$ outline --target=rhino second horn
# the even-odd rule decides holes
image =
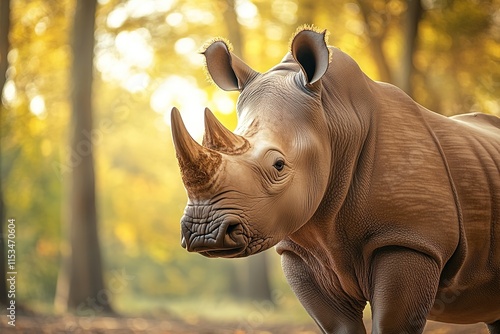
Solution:
[[[232,155],[241,154],[248,150],[249,144],[247,140],[243,137],[235,134],[226,128],[221,124],[210,110],[209,108],[205,108],[205,134],[203,140],[203,145],[206,147],[225,154]]]
[[[189,134],[182,120],[179,110],[174,107],[171,114],[171,123],[173,140],[180,169],[183,182],[189,195],[201,195],[210,190],[214,177],[217,173],[222,162],[222,158],[221,154],[198,144]]]

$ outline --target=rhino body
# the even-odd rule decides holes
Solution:
[[[173,136],[182,176],[189,199],[181,224],[184,248],[209,257],[238,257],[251,255],[276,245],[287,280],[307,311],[324,333],[366,333],[361,316],[368,300],[372,306],[373,333],[422,333],[427,319],[453,323],[487,323],[491,334],[500,334],[500,121],[497,116],[475,113],[448,118],[425,109],[396,87],[369,79],[349,56],[325,43],[324,34],[307,29],[297,33],[292,42],[291,50],[279,64],[264,74],[256,72],[231,53],[223,41],[215,41],[206,50],[207,68],[215,83],[224,89],[241,91],[237,107],[239,122],[234,134],[224,128],[207,108],[205,115],[206,131],[202,147],[190,138],[176,109],[172,113]]]

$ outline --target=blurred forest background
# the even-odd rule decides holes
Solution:
[[[253,258],[237,260],[215,260],[188,253],[180,246],[179,222],[186,200],[174,154],[169,125],[171,107],[178,106],[193,137],[200,139],[203,132],[203,109],[207,105],[228,128],[234,129],[237,123],[234,106],[238,94],[223,92],[206,80],[202,55],[197,52],[206,41],[218,36],[231,40],[235,52],[257,71],[265,71],[280,61],[288,49],[288,41],[298,26],[311,23],[330,32],[329,43],[350,54],[371,78],[396,84],[427,108],[446,115],[477,111],[500,115],[500,0],[489,0],[191,0],[0,0],[1,182],[0,205],[4,232],[8,218],[16,218],[17,306],[32,312],[47,314],[70,311],[79,316],[91,317],[101,313],[142,314],[179,317],[193,325],[205,317],[216,320],[236,317],[242,329],[274,320],[312,324],[284,281],[278,256],[273,249]],[[0,302],[6,303],[4,280],[0,284]]]

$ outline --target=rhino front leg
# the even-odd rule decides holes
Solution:
[[[281,256],[283,270],[289,284],[301,303],[320,328],[323,333],[348,334],[367,334],[362,319],[362,313],[364,306],[360,305],[358,309],[350,303],[343,303],[339,300],[334,300],[322,293],[317,284],[314,275],[312,275],[311,270],[299,256],[290,251],[284,251]]]
[[[374,255],[372,261],[370,283],[371,296],[370,301],[372,309],[372,334],[409,334],[422,333],[426,323],[426,318],[434,302],[439,282],[440,273],[437,263],[429,256],[410,249],[398,247],[387,247],[377,251]]]

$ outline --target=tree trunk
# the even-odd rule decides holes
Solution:
[[[8,67],[7,55],[10,47],[9,41],[10,21],[10,0],[0,0],[0,78],[0,108],[2,113],[6,112],[5,107],[1,99],[6,79],[6,75]],[[8,301],[7,295],[6,276],[6,253],[4,233],[6,222],[5,205],[3,197],[3,183],[0,175],[0,254],[0,305],[7,305]]]
[[[268,271],[267,264],[267,252],[264,252],[251,256],[247,259],[247,264],[249,273],[248,276],[248,284],[247,295],[249,299],[258,300],[272,300],[271,288],[270,288]]]
[[[393,83],[393,78],[391,69],[387,61],[387,59],[383,50],[383,43],[385,36],[387,27],[385,26],[381,28],[379,32],[375,32],[370,23],[370,13],[374,13],[374,9],[372,8],[367,0],[358,0],[358,4],[368,32],[369,44],[370,50],[377,67],[379,74],[379,80],[386,82]]]
[[[413,96],[413,88],[412,81],[413,73],[415,68],[413,64],[413,56],[416,50],[418,33],[418,26],[422,16],[423,10],[420,0],[408,0],[407,3],[408,8],[407,8],[404,31],[404,44],[402,52],[401,67],[397,85],[409,95]]]
[[[96,0],[77,0],[75,11],[72,44],[73,59],[71,77],[72,84],[71,101],[72,105],[71,134],[70,144],[74,161],[70,177],[67,216],[62,219],[70,224],[68,229],[70,245],[63,263],[62,271],[59,278],[56,305],[61,310],[77,311],[77,315],[90,316],[100,312],[111,312],[109,291],[104,288],[100,249],[98,240],[92,138],[92,95],[94,32],[96,4]]]

